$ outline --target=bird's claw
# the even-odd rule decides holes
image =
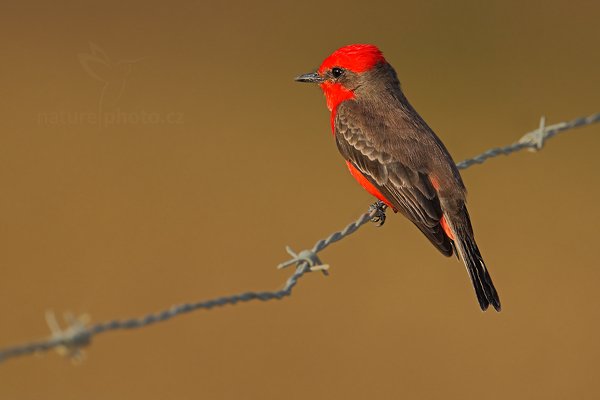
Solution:
[[[386,213],[387,205],[379,200],[372,204],[369,209],[369,213],[372,215],[371,222],[375,223],[377,228],[383,226],[386,220]]]

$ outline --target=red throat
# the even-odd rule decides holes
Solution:
[[[339,83],[323,82],[320,86],[325,94],[327,106],[331,114],[331,122],[332,130],[335,131],[334,124],[337,108],[339,104],[346,100],[353,99],[355,94],[351,91],[345,88]]]

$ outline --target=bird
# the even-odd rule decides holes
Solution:
[[[476,242],[466,203],[466,188],[454,161],[443,143],[413,107],[404,94],[395,70],[387,61],[379,48],[371,44],[352,44],[337,49],[325,59],[317,70],[294,78],[299,82],[318,84],[323,91],[330,114],[330,122],[337,148],[343,157],[352,176],[375,198],[383,211],[388,207],[409,219],[444,256],[456,254],[464,263],[473,285],[480,308],[484,311],[491,305],[497,312],[501,310],[500,299]]]

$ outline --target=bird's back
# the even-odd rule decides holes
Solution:
[[[362,85],[355,90],[356,96],[356,101],[351,100],[341,104],[339,108],[352,108],[351,112],[357,119],[356,123],[363,127],[365,134],[376,148],[386,148],[391,156],[418,171],[429,174],[435,173],[434,178],[438,184],[441,196],[451,196],[465,201],[466,190],[458,170],[451,156],[443,143],[412,106],[402,91],[395,71],[389,64],[383,63],[367,72],[364,79],[369,81],[369,85]]]

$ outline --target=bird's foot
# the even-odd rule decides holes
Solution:
[[[372,204],[369,208],[369,213],[372,215],[371,222],[375,223],[377,227],[383,226],[386,220],[386,213],[387,205],[379,200]]]

